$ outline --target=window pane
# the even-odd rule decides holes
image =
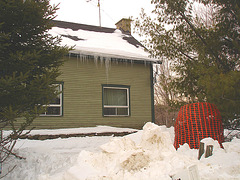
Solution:
[[[116,115],[116,108],[104,108],[104,115]]]
[[[52,101],[51,102],[50,104],[55,104],[60,105],[60,101],[62,100],[60,100],[61,96],[60,98],[61,94],[58,94],[56,98]],[[61,90],[61,84],[59,84],[56,88],[56,92],[59,93]]]
[[[49,105],[45,105],[47,106],[46,112],[44,112],[44,113],[40,115],[43,116],[62,116],[62,90],[62,84],[54,84],[56,91],[56,93],[58,93],[57,97],[52,101],[51,102]],[[60,94],[59,92],[61,92]]]
[[[50,104],[55,104],[60,105],[60,93],[53,101],[52,100]]]
[[[128,115],[128,108],[104,108],[104,115]]]
[[[127,106],[127,89],[116,89],[104,88],[104,105],[108,105],[123,106]]]
[[[117,115],[128,115],[128,108],[117,108]]]
[[[60,107],[48,107],[46,113],[46,115],[61,115],[60,112]]]

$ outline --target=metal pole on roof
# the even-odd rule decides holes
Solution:
[[[100,0],[98,0],[99,13],[99,25],[101,28],[101,13],[100,4]]]
[[[99,25],[101,28],[101,11],[100,4],[100,0],[98,0],[98,5],[97,6],[99,9]],[[91,2],[93,0],[86,0],[86,2]]]

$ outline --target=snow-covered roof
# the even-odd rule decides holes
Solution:
[[[96,26],[80,24],[68,22],[53,20],[54,27],[48,32],[54,36],[61,36],[62,40],[61,45],[74,46],[74,50],[71,51],[71,53],[84,55],[88,55],[99,56],[109,58],[124,59],[146,61],[157,62],[157,60],[149,57],[149,54],[141,43],[136,40],[130,33],[124,32],[120,30],[112,28],[108,28]]]

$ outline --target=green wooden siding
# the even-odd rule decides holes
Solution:
[[[84,60],[84,61],[83,61],[73,57],[66,59],[65,65],[61,68],[62,74],[57,80],[64,82],[63,91],[63,117],[40,117],[35,120],[33,124],[37,129],[48,128],[64,128],[87,127],[99,125],[105,125],[119,127],[125,127],[140,128],[147,122],[152,120],[151,105],[150,66],[149,64],[144,64],[120,62],[112,62],[107,70],[104,62],[99,61],[95,64],[93,59]],[[129,117],[103,117],[102,110],[102,85],[104,84],[123,85],[130,86],[131,91],[130,96],[130,106],[131,111]]]

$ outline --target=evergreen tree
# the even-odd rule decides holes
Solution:
[[[177,1],[173,0],[152,0],[152,3],[155,4],[155,10],[152,12],[156,15],[156,19],[152,19],[143,12],[141,14],[141,18],[136,21],[136,26],[141,34],[148,35],[148,41],[145,41],[150,49],[151,54],[155,57],[165,60],[171,61],[172,69],[175,73],[175,77],[168,86],[174,92],[183,97],[184,101],[172,101],[168,103],[172,105],[183,105],[184,103],[206,101],[216,104],[220,111],[224,121],[225,126],[239,126],[240,110],[240,74],[239,70],[240,48],[240,1],[236,0],[181,0]],[[194,7],[200,7],[202,6],[207,7],[212,10],[212,14],[208,11],[204,12],[207,18],[203,19],[199,16],[199,12],[194,11]],[[233,122],[238,124],[233,125]],[[205,22],[210,21],[210,23]]]
[[[59,47],[60,38],[53,37],[47,32],[52,26],[51,22],[57,9],[57,6],[51,6],[48,0],[1,0],[0,3],[0,128],[8,127],[12,129],[12,134],[1,141],[1,148],[8,156],[14,144],[14,139],[18,138],[26,127],[30,125],[35,118],[44,110],[43,105],[49,104],[57,95],[53,84],[56,83],[56,78],[60,75],[59,68],[63,63],[62,57],[70,50],[66,47]]]

